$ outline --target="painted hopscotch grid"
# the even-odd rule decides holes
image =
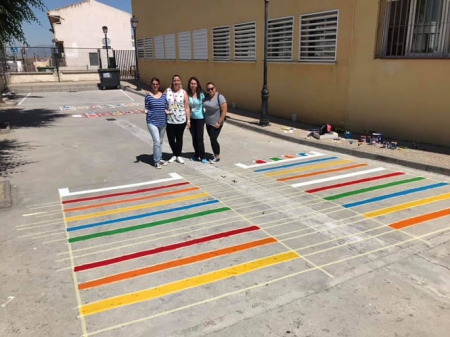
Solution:
[[[125,313],[139,316],[140,310],[130,312],[129,305],[151,308],[149,302],[188,291],[236,277],[296,260],[303,260],[300,256],[255,225],[240,216],[217,199],[173,173],[170,178],[144,184],[99,190],[71,192],[67,189],[60,189],[61,200],[70,248],[69,257],[62,258],[57,262],[70,261],[79,297],[80,316],[83,322],[84,335],[97,334],[88,330],[90,318],[97,327],[106,315],[118,316],[112,321],[120,321]],[[155,277],[154,273],[163,273],[160,277]],[[304,262],[301,268],[308,268]]]
[[[109,104],[102,104],[86,105],[78,106],[66,105],[60,106],[60,110],[63,111],[67,111],[88,110],[101,109],[116,108],[131,107],[135,107],[140,105],[140,103],[136,103],[126,102],[127,103]]]

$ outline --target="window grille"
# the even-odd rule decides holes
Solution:
[[[179,58],[181,60],[190,60],[192,59],[191,38],[191,32],[189,31],[187,32],[182,32],[178,33],[178,38]]]
[[[207,29],[203,29],[199,30],[194,30],[193,33],[193,46],[194,60],[208,60],[208,48]]]
[[[222,60],[230,60],[230,26],[224,26],[222,27],[216,27],[212,29],[213,43],[213,60],[219,61]]]
[[[137,51],[138,59],[143,59],[145,57],[144,46],[144,39],[137,39],[136,41]]]
[[[174,34],[173,34],[166,34],[165,36],[164,34],[165,59],[168,60],[175,60],[176,58],[175,36]]]
[[[153,59],[153,39],[151,38],[145,38],[144,41],[144,45],[143,47],[145,55],[145,59]]]
[[[381,7],[384,8],[384,15],[380,16],[380,22],[381,28],[379,32],[383,37],[379,39],[378,56],[389,58],[434,58],[449,57],[450,23],[450,0],[384,0]]]
[[[234,60],[239,61],[256,60],[256,22],[250,22],[248,23],[234,24]]]
[[[302,15],[300,16],[299,61],[308,62],[335,62],[336,60],[338,30],[339,12],[337,10],[325,12]]]
[[[154,39],[155,54],[155,58],[158,60],[163,60],[165,59],[164,44],[164,40],[163,36],[155,36]]]
[[[268,61],[292,61],[293,37],[293,29],[294,21],[293,17],[286,17],[288,18],[271,19],[268,23]]]

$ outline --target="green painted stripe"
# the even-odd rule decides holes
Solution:
[[[81,236],[70,238],[68,240],[69,243],[79,242],[101,237],[115,235],[133,231],[149,228],[190,219],[208,215],[222,212],[231,210],[227,207],[219,208],[186,215],[167,219],[157,221],[128,227],[120,228],[113,230],[100,232]]]
[[[364,193],[372,191],[386,188],[395,186],[409,183],[418,181],[426,179],[423,177],[416,177],[410,179],[402,180],[385,184],[378,185],[362,189],[351,191],[344,193],[339,194],[326,197],[324,199],[329,201],[339,199],[350,196]]]

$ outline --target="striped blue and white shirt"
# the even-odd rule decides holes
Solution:
[[[145,108],[147,111],[147,115],[146,119],[147,123],[160,127],[167,125],[167,116],[165,111],[166,107],[166,95],[164,94],[159,98],[155,98],[148,93],[145,97]]]

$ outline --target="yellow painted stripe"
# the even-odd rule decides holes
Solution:
[[[80,310],[81,316],[86,316],[125,306],[150,300],[178,292],[208,284],[250,272],[263,268],[299,258],[299,254],[292,252],[286,252],[280,254],[252,261],[238,265],[197,276],[185,279],[153,288],[114,297],[89,304],[83,305]]]
[[[409,202],[394,206],[366,213],[363,215],[367,218],[371,218],[380,216],[397,212],[411,208],[428,204],[439,201],[450,199],[450,193],[440,195],[431,197],[415,201]]]
[[[281,175],[298,172],[302,171],[306,171],[319,168],[322,168],[334,166],[348,163],[353,162],[350,160],[340,160],[342,161],[337,161],[329,163],[309,166],[293,169],[292,169],[281,171],[265,174],[266,176],[271,177]]]
[[[178,202],[191,200],[209,196],[208,192],[184,197],[170,199],[151,203],[133,206],[106,211],[82,215],[71,217],[66,218],[66,222],[70,222],[87,219],[108,215],[115,214],[132,211],[153,207],[158,206],[175,203]]]

